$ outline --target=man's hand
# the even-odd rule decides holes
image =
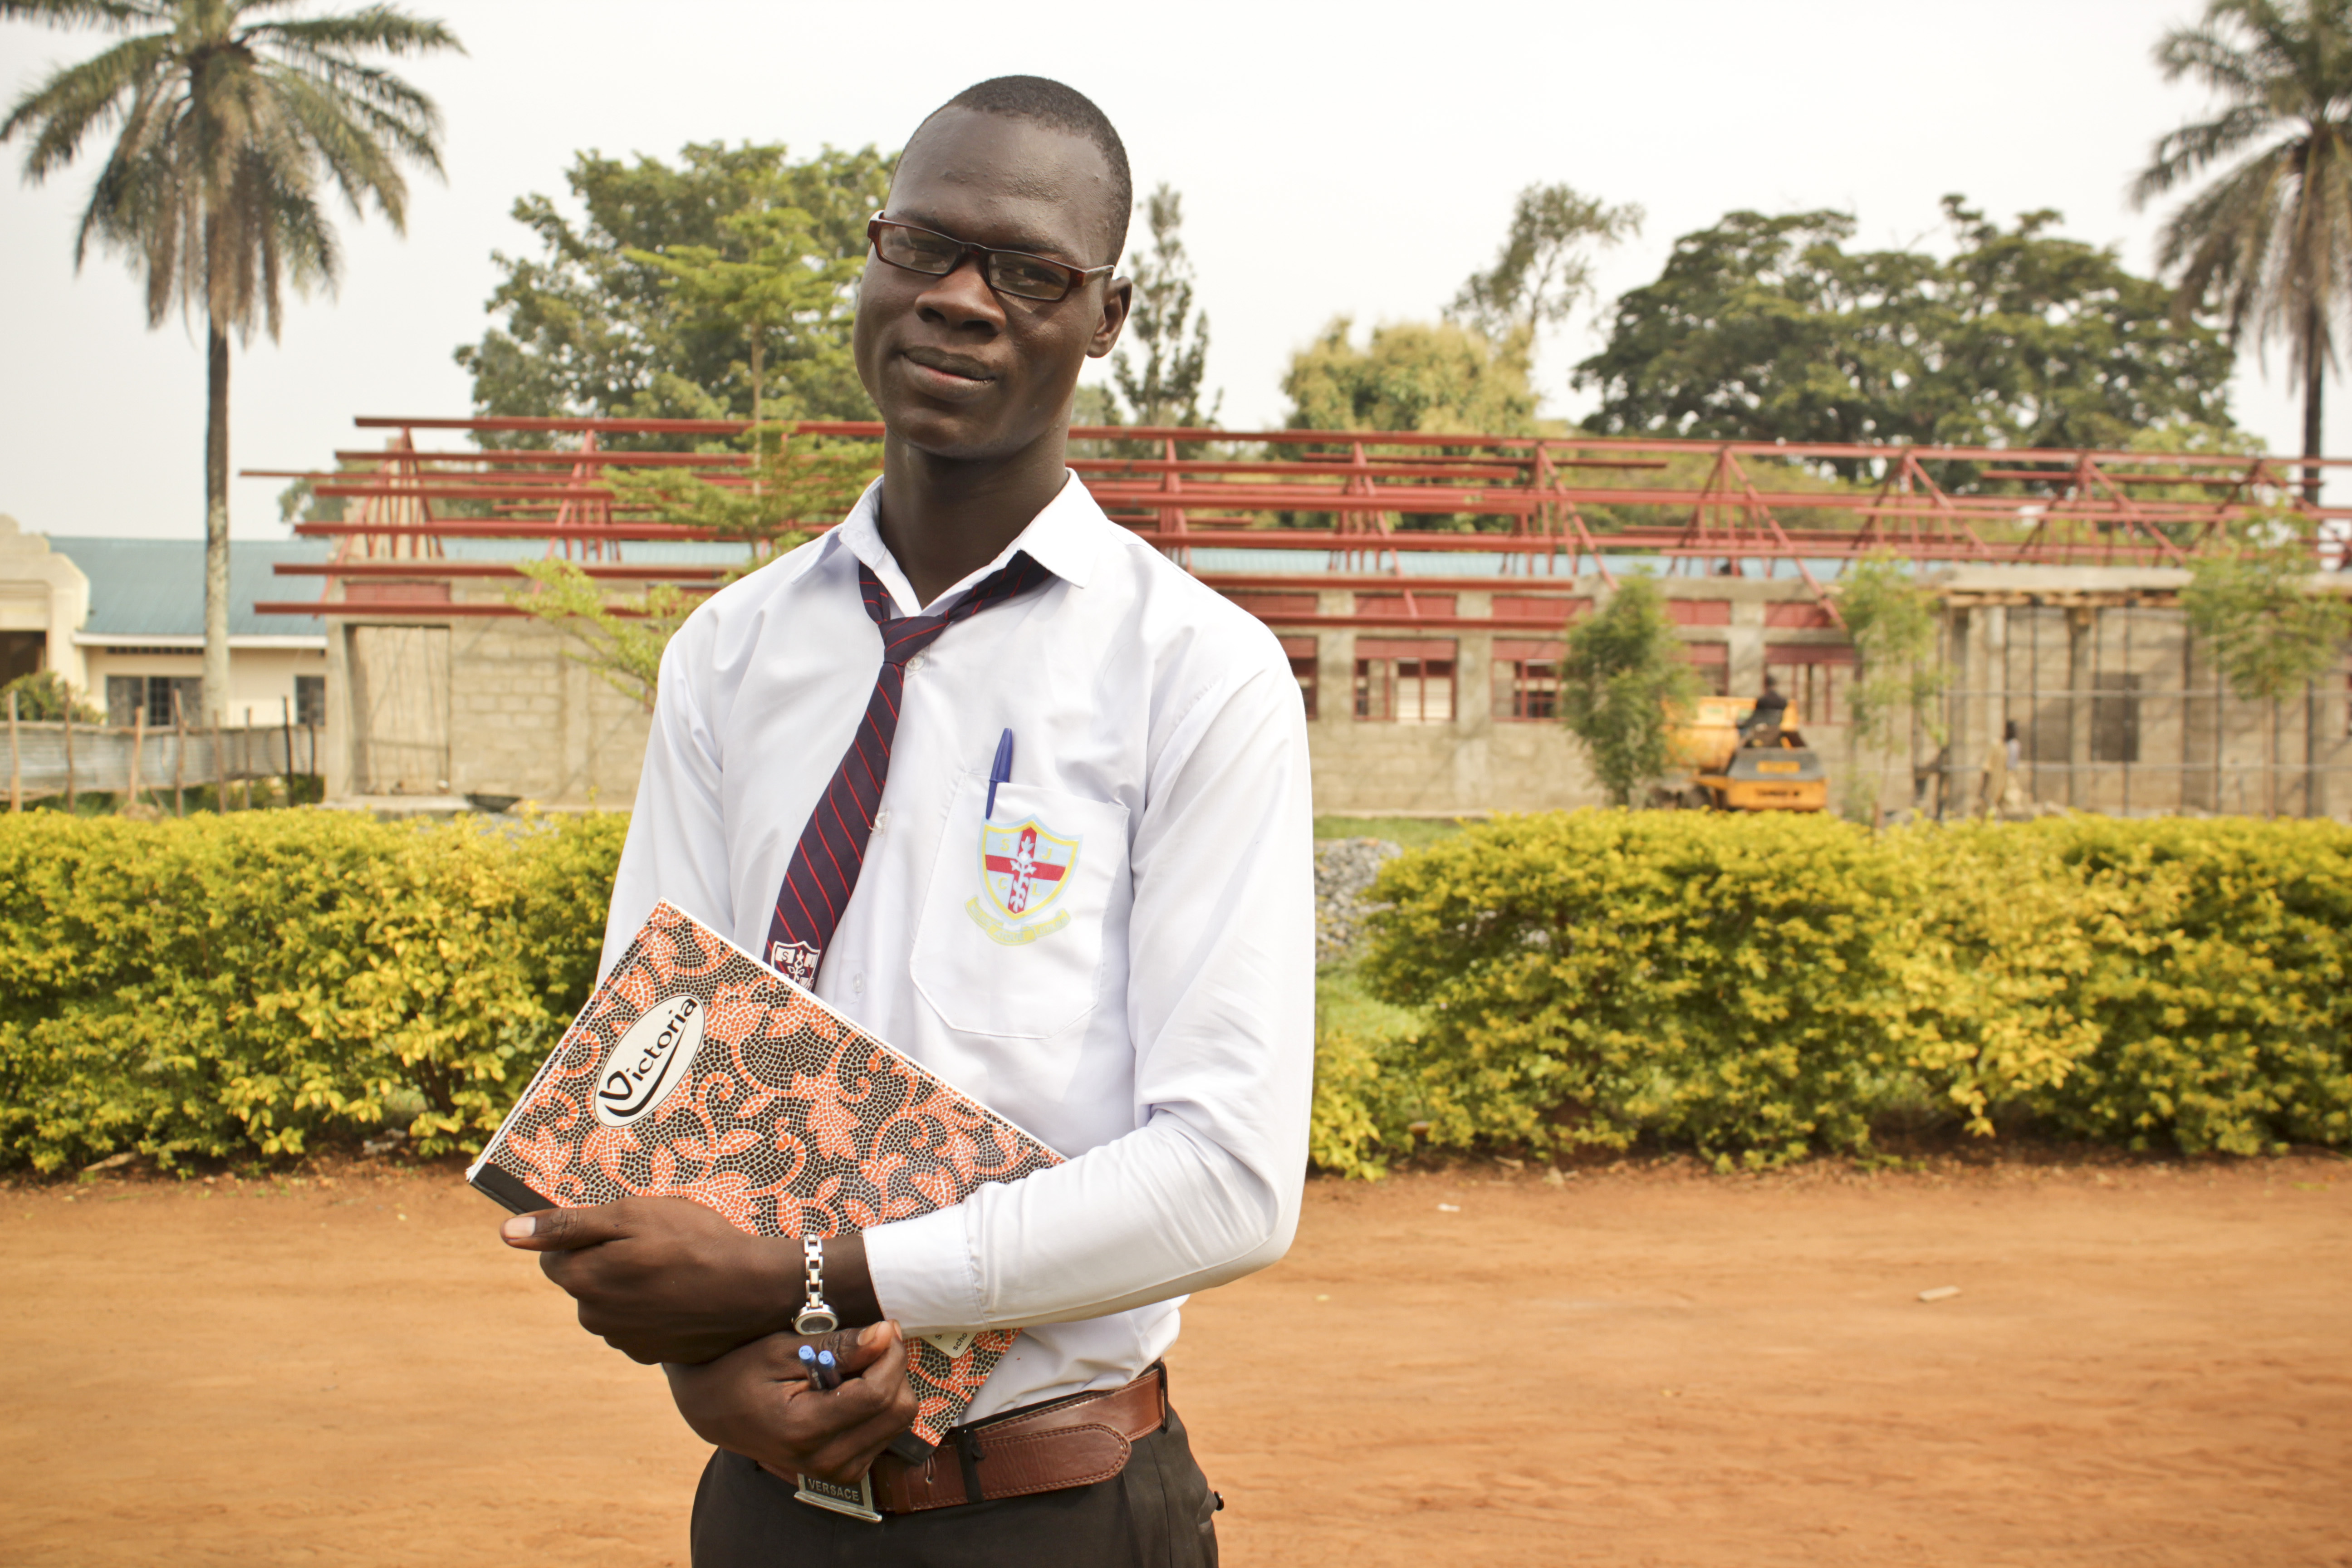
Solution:
[[[856,1333],[846,1331],[811,1339],[782,1332],[755,1341],[704,1366],[665,1365],[675,1404],[689,1426],[713,1446],[746,1456],[785,1480],[805,1474],[843,1485],[856,1484],[892,1437],[910,1427],[919,1405],[906,1379],[907,1350],[897,1323],[884,1321]],[[811,1387],[796,1352],[803,1343],[832,1350],[845,1376],[838,1388],[821,1392]]]
[[[796,1239],[749,1236],[704,1205],[681,1198],[635,1198],[601,1205],[543,1211],[506,1220],[500,1235],[512,1247],[539,1252],[545,1275],[577,1299],[582,1326],[640,1363],[700,1363],[787,1328],[805,1300],[802,1247]],[[880,1316],[866,1273],[861,1239],[853,1233],[825,1242],[826,1299],[846,1323],[870,1322]]]

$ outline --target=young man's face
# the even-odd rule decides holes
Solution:
[[[1023,451],[1065,420],[1083,362],[1109,353],[1126,319],[1131,287],[1124,281],[1097,277],[1052,303],[998,294],[988,285],[975,258],[968,258],[947,277],[932,277],[890,265],[869,252],[859,296],[854,345],[860,378],[893,434],[939,457],[980,459]],[[885,216],[973,243],[1034,254],[1086,269],[1111,261],[1114,195],[1107,160],[1089,140],[1023,120],[950,109],[930,121],[902,156]]]

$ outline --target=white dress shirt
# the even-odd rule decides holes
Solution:
[[[1290,1244],[1301,1199],[1312,1075],[1313,910],[1309,771],[1302,701],[1277,640],[1258,622],[1106,518],[1076,475],[1002,556],[934,601],[939,609],[1023,550],[1052,574],[1043,588],[954,625],[909,663],[890,768],[865,863],[814,987],[826,1003],[1069,1157],[1059,1168],[982,1188],[960,1206],[866,1231],[866,1257],[881,1307],[914,1334],[989,1326],[1025,1329],[971,1406],[970,1417],[1129,1381],[1175,1341],[1182,1297],[1266,1266]],[[794,845],[863,717],[881,659],[881,633],[860,602],[857,563],[872,568],[902,616],[924,610],[877,531],[878,480],[838,528],[715,595],[691,615],[667,648],[639,794],[614,889],[603,959],[607,970],[660,899],[668,900],[759,953]],[[982,804],[1001,731],[1011,729],[1015,755],[989,824],[1035,826],[1026,888],[987,868],[1021,847],[983,838]]]

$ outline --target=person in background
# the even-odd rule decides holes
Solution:
[[[1739,740],[1742,746],[1749,743],[1751,737],[1762,733],[1778,733],[1789,705],[1787,697],[1780,691],[1775,679],[1769,675],[1764,679],[1762,694],[1758,698],[1749,714],[1739,725]]]

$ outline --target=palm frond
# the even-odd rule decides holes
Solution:
[[[0,19],[18,19],[46,23],[57,26],[86,26],[123,33],[142,26],[173,24],[170,6],[147,0],[0,0]]]
[[[2281,123],[2278,116],[2263,106],[2242,105],[2231,108],[2216,120],[2180,127],[2159,139],[2153,149],[2151,164],[2134,180],[2129,195],[2137,207],[2238,150]]]
[[[2280,208],[2287,203],[2293,178],[2290,162],[2273,153],[2252,160],[2183,206],[2159,233],[2158,263],[2160,270],[2180,269],[2177,299],[2184,304],[2205,302],[2220,310],[2233,343],[2254,323]]]
[[[59,68],[37,87],[22,95],[0,126],[0,142],[13,140],[22,130],[36,129],[24,163],[25,178],[36,183],[74,158],[89,132],[120,117],[121,99],[171,62],[173,43],[169,35],[152,35],[125,41],[77,66]]]
[[[440,21],[414,16],[393,6],[379,5],[340,16],[260,23],[242,30],[243,37],[255,45],[278,42],[320,51],[379,50],[394,56],[419,55],[443,49],[466,53],[459,39]]]
[[[306,121],[324,125],[331,120],[385,145],[382,150],[417,161],[436,174],[444,173],[437,148],[441,123],[436,106],[418,93],[413,102],[391,92],[374,94],[352,90],[354,71],[324,76],[288,66],[272,66],[269,75],[290,101],[306,103]],[[370,71],[365,76],[383,77],[383,73]]]
[[[385,146],[384,138],[403,128],[376,124],[374,112],[325,91],[298,74],[285,73],[274,84],[292,130],[299,132],[304,149],[320,162],[355,215],[371,195],[395,232],[404,232],[406,184],[392,151]]]
[[[2175,81],[2192,76],[2214,92],[2242,100],[2262,98],[2265,86],[2255,61],[2247,51],[2210,26],[2176,29],[2163,36],[2152,52],[2167,81]]]
[[[440,172],[441,117],[428,96],[360,54],[415,55],[462,47],[446,26],[381,3],[333,16],[288,16],[296,0],[0,0],[0,15],[153,30],[52,76],[17,103],[0,131],[0,140],[30,132],[26,173],[37,179],[73,159],[99,127],[115,127],[113,145],[94,184],[74,242],[77,266],[93,244],[124,256],[143,277],[151,323],[178,307],[248,338],[257,326],[278,334],[285,289],[334,288],[341,257],[323,198],[330,181],[356,215],[371,201],[396,229],[404,227],[407,161]]]

